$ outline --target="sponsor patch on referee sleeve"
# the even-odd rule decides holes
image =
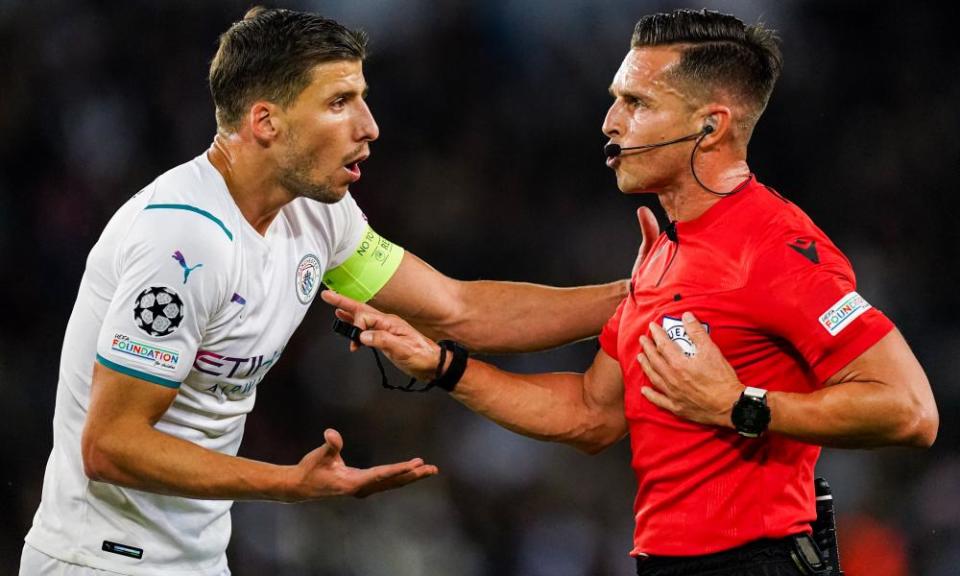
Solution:
[[[872,307],[864,298],[854,291],[845,295],[819,317],[819,321],[824,328],[833,336],[838,334],[858,317]]]

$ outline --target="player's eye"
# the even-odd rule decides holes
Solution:
[[[344,109],[346,105],[346,98],[342,97],[338,97],[332,101],[330,106],[334,110],[338,111]]]

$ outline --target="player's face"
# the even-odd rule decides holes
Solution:
[[[609,90],[614,100],[606,115],[602,129],[611,141],[623,147],[651,144],[676,138],[697,131],[694,126],[693,107],[688,100],[671,82],[668,76],[670,69],[679,62],[680,54],[674,47],[646,47],[630,49],[615,76]],[[641,151],[627,152],[616,158],[608,159],[607,163],[616,173],[618,186],[623,193],[668,190],[683,174],[689,159],[690,145],[679,144]]]
[[[343,198],[349,185],[360,179],[359,163],[369,157],[369,143],[378,137],[379,129],[365,101],[367,87],[363,74],[361,61],[335,61],[314,67],[311,84],[282,113],[284,132],[278,143],[277,158],[280,184],[297,197],[301,196],[327,203],[334,203]]]

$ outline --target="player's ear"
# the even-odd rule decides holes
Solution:
[[[248,110],[246,120],[252,134],[257,141],[265,144],[274,141],[278,136],[281,122],[277,112],[279,112],[279,107],[270,101],[260,100],[253,103]]]

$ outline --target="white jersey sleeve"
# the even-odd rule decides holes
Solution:
[[[118,283],[97,338],[97,361],[114,370],[147,381],[177,389],[189,373],[208,326],[232,294],[229,282],[232,259],[232,234],[215,215],[193,206],[176,204],[154,204],[141,211],[130,226],[120,249],[116,251],[114,264]]]

